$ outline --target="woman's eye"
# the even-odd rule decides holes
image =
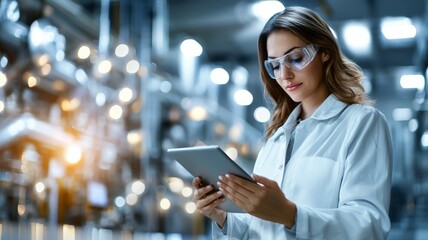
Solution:
[[[272,69],[274,70],[278,70],[280,65],[281,64],[275,63],[270,64],[272,65]]]
[[[301,63],[303,60],[303,56],[301,56],[296,58],[292,58],[291,57],[290,62],[294,64],[297,63]]]

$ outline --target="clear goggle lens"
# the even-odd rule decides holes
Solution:
[[[282,71],[281,66],[284,66],[295,71],[299,71],[303,69],[313,60],[317,53],[318,49],[316,45],[311,44],[304,47],[295,49],[289,53],[288,53],[283,56],[273,59],[265,60],[264,64],[267,71],[269,75],[272,79],[277,79],[281,77],[281,73]]]

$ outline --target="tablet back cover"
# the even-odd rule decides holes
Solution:
[[[219,175],[233,174],[249,180],[253,182],[252,178],[238,164],[228,157],[226,153],[217,145],[213,145],[209,146],[201,146],[182,148],[173,148],[167,150],[168,155],[178,161],[192,176],[196,177],[198,176],[202,178],[206,184],[211,184],[217,189],[217,183]],[[221,204],[220,208],[228,212],[242,212],[244,211],[232,203],[233,202],[226,198],[225,202]]]

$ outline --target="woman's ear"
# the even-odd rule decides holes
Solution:
[[[322,52],[322,61],[323,63],[329,60],[330,56],[329,53],[325,52]]]

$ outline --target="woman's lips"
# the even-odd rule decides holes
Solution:
[[[287,90],[289,91],[293,91],[297,89],[301,84],[302,86],[302,83],[298,83],[296,84],[291,84],[287,86],[286,87]]]

